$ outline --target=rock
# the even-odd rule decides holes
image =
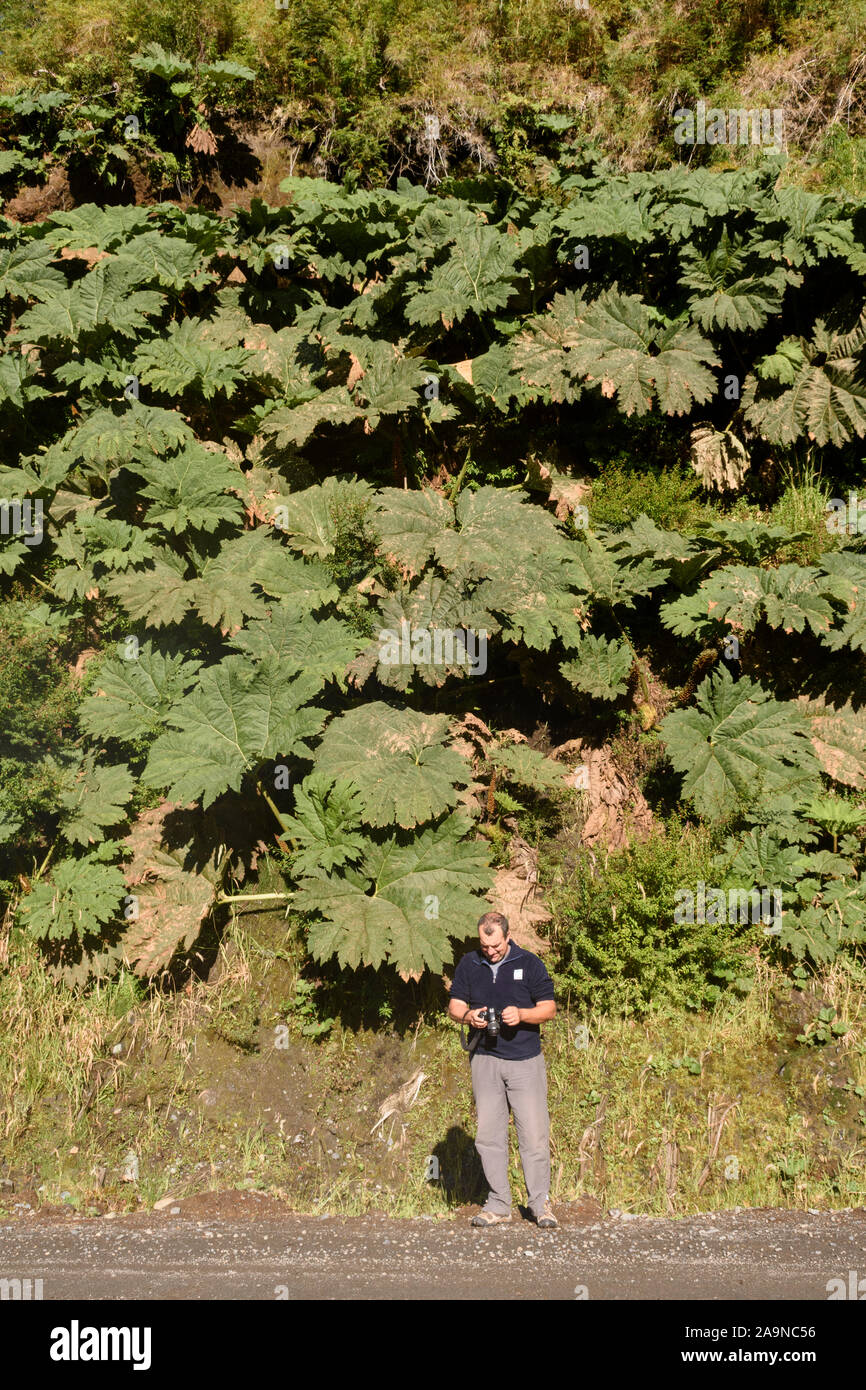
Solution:
[[[157,1201],[154,1205],[153,1210],[158,1211],[163,1210],[177,1202],[178,1199],[176,1199],[172,1196],[165,1196]]]
[[[121,1180],[125,1182],[137,1182],[139,1177],[139,1160],[134,1151],[130,1151],[127,1155],[124,1161],[124,1165],[121,1176]]]

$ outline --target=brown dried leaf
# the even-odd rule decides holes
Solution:
[[[124,867],[124,876],[138,903],[138,917],[130,923],[122,942],[124,956],[129,966],[142,976],[151,976],[167,966],[177,950],[188,948],[195,940],[213,905],[215,887],[204,875],[184,869],[181,862],[184,852],[173,853],[162,849],[161,842],[165,818],[181,805],[167,801],[139,816],[124,842],[133,852],[132,860]]]
[[[196,123],[187,135],[185,144],[196,153],[211,156],[217,152],[217,140],[211,131]]]
[[[68,260],[79,259],[85,261],[89,269],[97,262],[110,258],[110,253],[97,247],[75,248],[63,247],[59,254],[60,258]]]
[[[78,656],[74,664],[68,667],[69,673],[74,680],[78,681],[82,679],[87,666],[93,658],[99,654],[96,648],[84,648]]]
[[[543,904],[536,883],[529,882],[514,868],[500,868],[486,899],[508,918],[510,933],[520,947],[541,955],[549,949],[549,942],[536,931],[536,926],[550,919],[551,915]]]
[[[701,425],[691,431],[691,466],[707,489],[721,491],[739,489],[750,466],[750,460],[745,447],[739,439],[729,431],[718,432],[710,425]]]
[[[467,360],[452,364],[454,368],[469,384],[473,384],[473,359],[465,359]]]
[[[835,781],[858,790],[866,789],[866,709],[855,711],[850,703],[837,708],[819,699],[813,700],[800,696],[799,702],[812,727],[811,741],[823,771]]]

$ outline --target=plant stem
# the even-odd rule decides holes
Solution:
[[[647,704],[651,703],[649,689],[644,672],[641,660],[624,627],[610,606],[610,612],[624,640],[632,652],[640,686],[644,699]]]
[[[458,495],[463,482],[467,466],[471,459],[471,449],[470,449],[458,475],[448,493],[448,501],[453,505]]]
[[[34,883],[38,881],[46,869],[53,855],[57,845],[57,840],[50,847],[42,863],[34,873],[32,881]]]
[[[277,821],[281,831],[285,829],[278,808],[260,781],[257,784],[257,789],[259,793],[267,803]],[[280,835],[274,837],[282,852],[289,853],[288,847]]]
[[[291,892],[272,892],[266,893],[230,895],[219,892],[215,897],[215,901],[219,904],[238,902],[273,900],[285,901],[295,895]]]

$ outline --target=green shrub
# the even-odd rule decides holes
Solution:
[[[21,826],[26,839],[32,828],[53,806],[56,791],[52,772],[40,763],[44,755],[56,750],[72,730],[79,695],[64,660],[65,654],[57,631],[28,624],[28,605],[8,602],[0,626],[0,821]]]
[[[700,482],[690,468],[678,464],[651,471],[638,471],[615,462],[602,465],[597,481],[593,481],[590,508],[591,525],[603,525],[618,529],[626,527],[644,512],[660,527],[668,529],[687,529],[712,512],[698,498]]]
[[[754,927],[675,922],[676,890],[687,888],[697,893],[699,881],[713,883],[708,834],[674,825],[642,843],[605,857],[580,850],[574,863],[549,865],[545,877],[553,883],[548,895],[557,946],[556,979],[558,988],[581,1006],[639,1013],[661,1002],[697,1009],[718,997],[721,986],[743,974],[742,947]]]

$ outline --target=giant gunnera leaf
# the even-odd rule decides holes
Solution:
[[[367,840],[362,863],[339,876],[317,876],[304,880],[295,898],[295,907],[318,914],[321,920],[310,927],[309,948],[319,961],[335,955],[341,964],[353,967],[390,963],[405,977],[419,975],[424,969],[441,970],[452,954],[449,938],[461,939],[470,932],[483,906],[479,896],[491,886],[487,847],[478,841],[463,839],[469,823],[459,814],[450,815],[439,825],[409,836],[398,833],[377,844]]]
[[[162,653],[149,642],[140,645],[134,640],[127,649],[126,644],[120,644],[121,654],[106,657],[100,665],[95,692],[83,701],[79,713],[81,724],[94,737],[134,740],[159,733],[169,708],[193,685],[201,662],[187,660],[183,655]]]
[[[461,755],[445,745],[450,733],[447,715],[430,715],[373,701],[336,719],[329,724],[316,755],[316,770],[328,776],[346,778],[360,791],[363,822],[373,826],[399,825],[408,828],[438,817],[457,805],[459,789],[470,781],[470,769]]]
[[[124,891],[124,878],[119,868],[87,858],[63,859],[52,868],[49,879],[40,881],[22,901],[18,910],[19,920],[28,933],[36,939],[56,941],[76,938],[80,943],[89,937],[97,937],[105,925],[121,914],[121,901]]]
[[[292,869],[296,876],[326,872],[361,859],[367,842],[361,832],[360,795],[347,779],[333,779],[314,771],[298,788],[295,795],[295,814],[282,818],[286,835],[293,843]]]
[[[792,781],[796,771],[817,771],[817,762],[809,738],[811,730],[795,705],[776,701],[752,681],[743,678],[736,682],[725,667],[704,680],[698,690],[694,707],[669,713],[659,727],[672,765],[684,775],[682,791],[701,815],[718,820],[757,800],[764,793],[781,788]]]
[[[205,809],[227,789],[239,790],[244,775],[253,771],[264,760],[282,756],[311,756],[307,740],[320,731],[326,713],[306,703],[317,694],[321,682],[314,676],[285,677],[272,666],[264,665],[251,673],[243,657],[231,656],[201,672],[197,686],[174,706],[165,718],[172,730],[159,736],[153,744],[142,779],[145,785],[166,789],[171,799],[183,802],[200,799]]]

